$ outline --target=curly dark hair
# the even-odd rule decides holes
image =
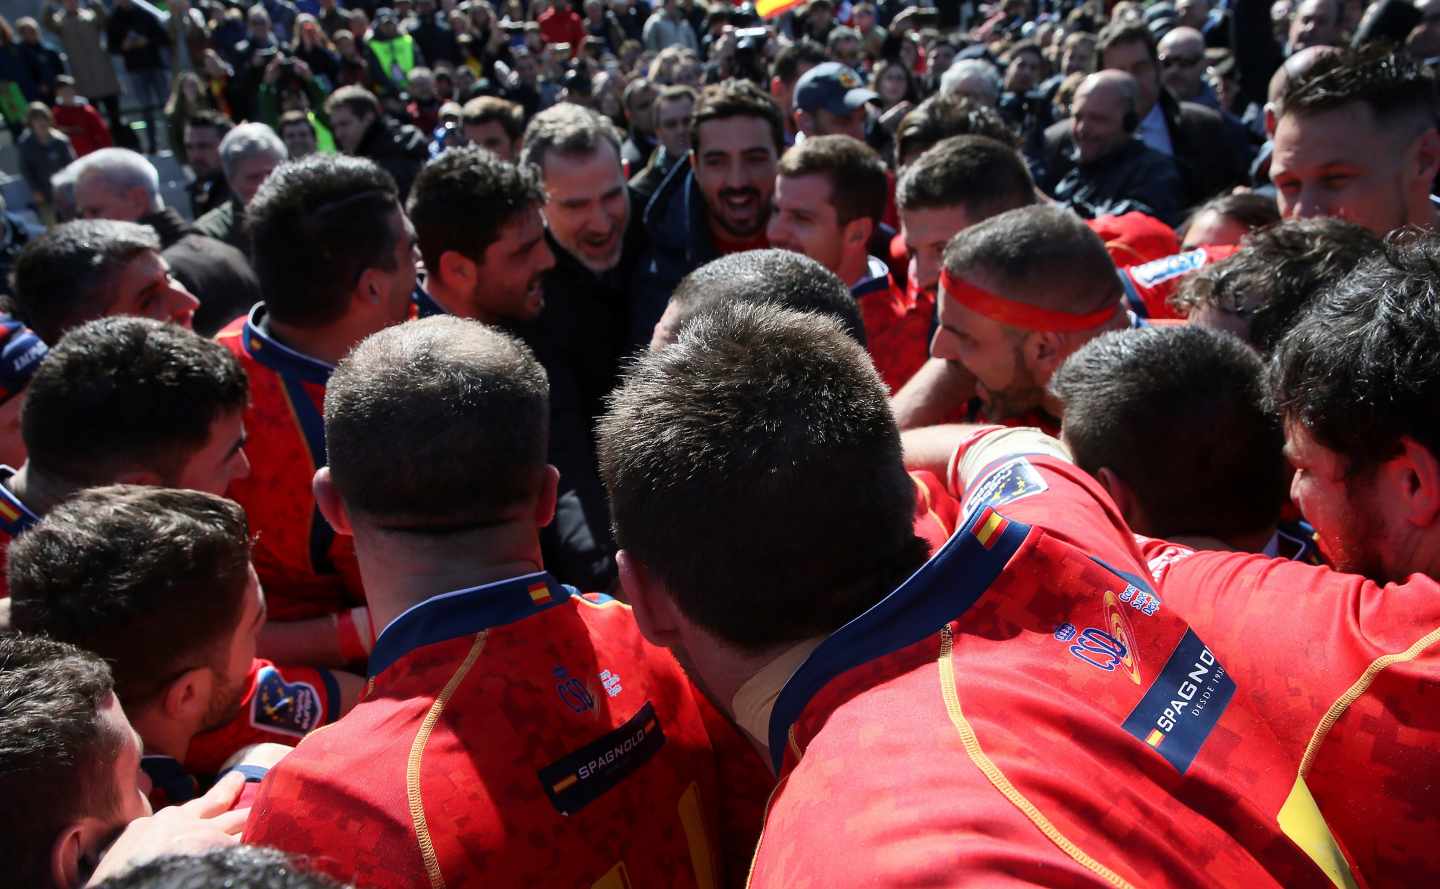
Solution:
[[[996,109],[953,94],[940,93],[927,98],[903,117],[896,132],[896,162],[903,166],[946,138],[963,135],[985,136],[1018,150],[1021,143],[1018,133],[1004,121]]]
[[[488,246],[498,240],[501,227],[526,210],[544,203],[545,194],[535,170],[528,165],[517,166],[503,161],[491,152],[476,145],[450,148],[425,167],[416,178],[409,198],[408,209],[426,267],[434,273],[440,269],[440,257],[447,252],[456,252],[479,262]]]

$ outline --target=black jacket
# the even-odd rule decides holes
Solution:
[[[161,50],[170,44],[168,33],[156,18],[147,11],[132,4],[123,8],[117,7],[111,11],[106,30],[107,43],[110,52],[122,56],[126,70],[130,72],[148,70],[163,69],[165,65]],[[146,45],[127,50],[122,49],[126,37],[133,32],[147,40]]]
[[[637,348],[649,343],[654,326],[663,314],[674,288],[685,275],[719,256],[709,229],[704,199],[687,158],[673,165],[645,206],[641,217],[648,243],[648,249],[637,264],[632,285],[629,312],[629,342]]]
[[[233,319],[245,313],[261,299],[259,282],[246,257],[232,246],[199,233],[170,207],[137,220],[140,224],[150,226],[159,234],[163,256],[169,264],[175,277],[201,301],[194,319],[194,330],[205,336],[212,336]]]
[[[428,157],[428,138],[416,128],[407,124],[396,124],[388,119],[383,118],[375,121],[366,131],[355,153],[359,156],[372,160],[388,172],[396,180],[402,206],[407,198],[411,185]]]
[[[1173,159],[1147,146],[1137,138],[1131,138],[1118,151],[1091,163],[1075,165],[1057,185],[1054,196],[1088,218],[1106,214],[1121,215],[1132,210],[1143,212],[1173,226],[1181,222],[1183,207],[1180,178]]]
[[[1219,113],[1202,105],[1177,100],[1169,92],[1162,89],[1159,101],[1164,114],[1183,188],[1183,205],[1193,206],[1246,181],[1248,173],[1248,146],[1238,144]],[[1040,184],[1050,194],[1073,166],[1072,120],[1067,118],[1049,127],[1045,133],[1045,155]]]

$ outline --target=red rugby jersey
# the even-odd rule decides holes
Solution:
[[[785,683],[771,715],[768,742],[783,781],[773,797],[751,879],[752,887],[947,886],[1330,886],[1321,868],[1285,834],[1280,813],[1299,814],[1307,828],[1324,822],[1306,796],[1294,792],[1302,748],[1277,742],[1226,649],[1210,649],[1143,577],[1145,563],[1113,505],[1092,479],[1055,457],[1012,454],[973,477],[967,523],[928,563],[882,602],[826,639]],[[1348,863],[1332,841],[1315,852],[1349,881]]]
[[[871,276],[850,289],[858,304],[867,340],[867,349],[878,372],[892,393],[899,390],[926,362],[935,321],[933,294],[912,294],[898,287],[880,260],[870,256]]]
[[[1169,305],[1169,299],[1177,290],[1184,277],[1205,266],[1230,256],[1238,248],[1230,245],[1211,245],[1197,248],[1142,264],[1122,267],[1120,275],[1127,307],[1139,317],[1159,321],[1179,319],[1183,317]]]
[[[268,775],[247,825],[244,840],[303,855],[321,870],[369,889],[462,886],[710,887],[741,878],[758,831],[764,798],[774,781],[753,749],[698,696],[672,657],[642,640],[627,606],[606,597],[582,597],[542,572],[434,597],[406,611],[381,633],[370,659],[371,683],[363,702],[335,725],[310,735]]]
[[[1244,553],[1196,552],[1151,540],[1147,547],[1162,594],[1217,646],[1225,646],[1230,665],[1244,675],[1278,736],[1305,751],[1299,770],[1334,831],[1370,883],[1377,886],[1440,886],[1440,810],[1433,795],[1440,782],[1440,585],[1431,577],[1414,573],[1406,583],[1382,585],[1323,566]]]
[[[916,504],[914,516],[915,534],[925,540],[932,554],[943,546],[959,524],[960,514],[959,503],[947,491],[943,482],[932,473],[924,471],[911,471],[909,475],[916,488]]]
[[[238,319],[216,335],[219,342],[235,354],[247,372],[251,398],[244,419],[251,470],[249,477],[233,482],[227,494],[244,507],[256,539],[252,560],[266,593],[270,621],[288,621],[320,617],[365,604],[352,538],[336,534],[316,508],[311,486],[315,471],[326,464],[322,399],[333,367],[287,347],[265,333],[265,305],[259,304],[247,318]]]

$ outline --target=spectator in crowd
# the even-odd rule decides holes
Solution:
[[[407,33],[412,38],[419,53],[429,64],[436,65],[445,62],[455,65],[461,62],[456,36],[437,11],[437,0],[417,0],[415,18],[407,26]]]
[[[1312,300],[1335,285],[1358,264],[1379,251],[1380,239],[1361,226],[1335,218],[1322,217],[1290,221],[1247,234],[1241,242],[1243,248],[1232,256],[1202,268],[1183,282],[1173,301],[1192,324],[1229,331],[1245,340],[1264,355],[1269,355]]]
[[[48,104],[55,103],[57,96],[57,79],[65,75],[66,68],[61,54],[42,42],[39,23],[32,17],[26,16],[15,20],[15,31],[19,38],[17,49],[20,60],[26,68],[36,91],[37,98]]]
[[[1138,136],[1138,88],[1133,77],[1123,72],[1109,70],[1088,76],[1076,93],[1071,137],[1075,145],[1074,167],[1055,185],[1054,196],[1086,217],[1140,211],[1173,225],[1180,221],[1184,200],[1181,179],[1172,157],[1148,147]]]
[[[80,215],[86,219],[107,219],[139,223],[154,230],[159,236],[162,256],[184,288],[199,298],[201,305],[195,314],[196,330],[209,335],[260,299],[260,285],[244,254],[229,245],[200,234],[172,208],[166,207],[159,193],[158,173],[143,156],[119,147],[99,150],[76,162],[76,200]]]
[[[1195,102],[1221,111],[1218,97],[1206,81],[1206,61],[1204,37],[1198,30],[1188,27],[1176,27],[1160,39],[1157,46],[1158,60],[1163,71],[1161,79],[1164,86],[1170,93],[1183,102]]]
[[[42,102],[33,102],[26,109],[27,129],[19,141],[18,149],[21,172],[43,220],[48,224],[54,224],[52,176],[77,158],[75,149],[67,136],[54,127],[54,117],[50,109]]]
[[[195,226],[200,233],[231,245],[247,255],[251,252],[248,231],[244,224],[244,209],[274,169],[288,158],[285,143],[264,123],[243,123],[226,134],[219,147],[221,165],[231,197],[225,204],[197,219]]]
[[[94,0],[61,0],[61,5],[47,0],[42,9],[41,20],[46,29],[56,34],[62,46],[79,95],[103,105],[113,137],[133,142],[133,137],[124,129],[120,112],[120,85],[110,58],[101,43],[106,29],[107,16],[104,5]]]
[[[654,104],[657,144],[644,168],[634,173],[629,181],[632,190],[645,201],[655,192],[670,170],[689,156],[689,137],[694,107],[699,95],[694,88],[683,85],[669,85],[660,90]]]
[[[56,97],[52,112],[56,128],[68,137],[77,156],[83,156],[93,151],[112,145],[112,140],[109,132],[96,109],[84,98],[76,94],[74,78],[63,74],[56,78]]]
[[[537,19],[541,32],[547,42],[553,44],[567,43],[571,48],[571,57],[578,57],[588,32],[580,17],[571,6],[568,0],[556,0],[547,9],[540,13]]]
[[[622,160],[628,169],[637,172],[644,167],[657,146],[656,115],[657,89],[643,78],[637,78],[624,88],[622,100],[627,127],[626,138],[622,148]]]
[[[296,60],[304,62],[314,77],[327,89],[333,88],[339,81],[340,75],[339,58],[315,17],[307,13],[300,16],[297,20],[294,42],[290,48]]]
[[[244,507],[258,534],[254,564],[266,591],[272,636],[262,648],[262,655],[283,663],[334,667],[363,661],[374,639],[352,547],[316,514],[311,482],[317,469],[325,464],[326,451],[318,422],[328,380],[335,363],[368,334],[409,317],[416,280],[416,242],[392,178],[370,160],[321,153],[277,168],[246,208],[252,239],[252,256],[265,300],[219,334],[218,340],[241,360],[250,381],[250,402],[245,419],[252,470],[250,478],[233,483],[227,493]]]
[[[804,137],[828,135],[847,135],[859,141],[865,140],[870,104],[878,99],[878,94],[868,88],[852,68],[837,62],[825,62],[807,71],[798,79],[793,93],[795,126],[799,134]]]
[[[902,118],[895,137],[895,165],[903,170],[930,148],[947,138],[959,135],[974,135],[985,136],[1010,147],[1018,147],[1016,134],[992,107],[975,103],[967,99],[938,94],[927,98]]]
[[[184,158],[195,178],[187,187],[193,213],[199,217],[223,205],[230,198],[230,191],[220,160],[219,148],[222,141],[234,126],[233,121],[218,112],[192,107],[183,122]],[[177,109],[184,92],[177,91]]]
[[[1149,148],[1173,157],[1183,182],[1183,206],[1195,205],[1242,181],[1247,165],[1246,150],[1227,129],[1217,111],[1192,103],[1179,102],[1162,84],[1158,50],[1149,30],[1142,24],[1112,23],[1099,36],[1098,51],[1100,67],[1129,74],[1136,83],[1136,136]],[[1041,186],[1051,190],[1074,166],[1074,120],[1063,120],[1046,131],[1045,176]]]
[[[168,14],[165,24],[171,50],[171,66],[175,75],[185,72],[198,72],[202,69],[205,50],[210,46],[209,29],[203,11],[194,7],[188,0],[173,0],[168,5]]]
[[[1276,117],[1270,175],[1276,187],[1278,204],[1283,217],[1337,216],[1366,226],[1380,236],[1406,225],[1434,228],[1437,214],[1429,194],[1440,168],[1440,138],[1434,117],[1435,85],[1433,75],[1404,57],[1373,51],[1330,53],[1317,58],[1303,75],[1288,80]]]
[[[131,0],[116,0],[106,25],[107,45],[109,51],[122,57],[132,98],[140,107],[149,151],[153,155],[159,152],[161,144],[156,126],[157,112],[165,105],[170,81],[169,70],[163,51],[169,48],[170,38],[161,22],[148,4],[143,7]]]
[[[680,7],[679,0],[661,0],[659,7],[653,12],[645,23],[642,37],[645,48],[653,52],[676,46],[698,52],[700,47],[696,34]]]
[[[410,70],[408,78],[407,94],[410,100],[405,106],[406,115],[414,126],[423,133],[433,132],[439,122],[439,115],[442,101],[436,90],[434,71],[427,67],[417,66]]]
[[[1267,227],[1281,220],[1273,197],[1248,191],[1216,197],[1197,208],[1177,231],[1182,237],[1182,245],[1185,250],[1211,245],[1235,245],[1249,232]]]
[[[770,93],[780,107],[786,130],[786,144],[793,142],[795,134],[793,92],[800,77],[810,69],[828,60],[825,48],[809,40],[803,39],[778,51],[772,65],[769,86]]]
[[[629,610],[587,600],[546,574],[537,533],[555,510],[557,471],[546,463],[547,375],[523,344],[475,321],[433,316],[370,336],[339,365],[324,407],[331,464],[317,476],[316,492],[329,521],[354,540],[377,623],[387,626],[368,665],[375,689],[355,711],[273,768],[245,834],[246,841],[305,855],[326,872],[378,889],[412,887],[429,873],[523,885],[553,880],[572,885],[623,865],[629,881],[668,884],[678,877],[719,884],[743,876],[769,777],[735,728],[714,716],[673,658],[643,644]],[[485,791],[462,810],[424,802],[436,854],[379,855],[328,836],[340,811],[385,849],[412,845],[414,812],[399,784],[407,758],[414,768]],[[650,767],[607,773],[606,798],[654,816],[615,827],[607,805],[565,779],[584,763],[547,770],[553,751],[583,749],[598,733],[605,752],[622,743]],[[485,684],[456,684],[456,669],[502,681],[511,693],[487,694]],[[710,801],[723,792],[752,804],[728,821]],[[516,756],[542,773],[541,782],[507,780]],[[582,649],[605,687],[570,674]],[[423,765],[403,746],[383,741],[399,732],[429,752]],[[686,821],[713,837],[697,855]],[[434,721],[437,706],[467,717]],[[378,786],[388,786],[383,803],[369,802]],[[547,677],[539,685],[526,679],[537,668]],[[508,841],[513,830],[529,838],[523,845]],[[555,707],[555,682],[565,706]]]
[[[632,293],[630,342],[636,346],[647,342],[675,285],[686,273],[720,255],[766,246],[764,231],[768,219],[776,165],[785,138],[779,108],[771,98],[746,81],[731,81],[707,87],[696,104],[691,127],[690,164],[672,170],[646,206],[643,221],[651,244],[648,256],[641,261]]]
[[[310,113],[297,110],[283,112],[279,120],[279,134],[286,147],[288,159],[297,160],[321,150],[315,125],[311,121]]]
[[[1233,335],[1196,326],[1146,328],[1107,333],[1088,342],[1063,362],[1047,386],[1062,406],[1062,436],[1077,464],[1104,487],[1133,532],[1199,549],[1237,550],[1278,555],[1276,530],[1288,488],[1282,426],[1266,405],[1264,365],[1260,357]],[[1175,466],[1190,467],[1177,478]]]
[[[101,655],[111,666],[116,690],[145,749],[141,767],[150,778],[152,806],[188,802],[209,786],[231,758],[255,744],[293,745],[307,732],[335,719],[354,704],[363,680],[348,673],[277,667],[255,655],[265,616],[265,601],[250,560],[251,540],[244,512],[235,502],[205,491],[119,485],[84,490],[55,508],[10,547],[8,564],[13,626],[19,632],[41,634]],[[244,396],[244,379],[237,374],[230,390]],[[175,641],[169,645],[154,645],[155,634]]]
[[[30,243],[21,253],[14,271],[14,291],[9,310],[38,334],[45,343],[56,344],[66,332],[89,321],[114,315],[131,315],[167,321],[190,329],[200,300],[172,276],[155,231],[146,225],[110,220],[78,220],[58,226]]]
[[[493,96],[480,96],[465,102],[462,113],[462,129],[466,142],[485,148],[503,160],[513,162],[518,159],[520,143],[524,130],[525,115],[523,109],[515,103]]]
[[[948,68],[939,82],[939,94],[947,96],[967,99],[977,104],[989,107],[998,107],[1003,88],[1001,77],[991,63],[980,59],[964,59]]]
[[[372,33],[366,35],[364,43],[370,55],[373,68],[373,84],[379,94],[388,96],[401,94],[406,87],[410,71],[424,62],[411,35],[399,31],[396,17],[393,11],[385,6],[375,11]]]
[[[408,194],[410,186],[429,154],[424,134],[409,124],[398,124],[383,113],[381,105],[375,95],[362,87],[349,86],[338,89],[327,99],[325,107],[338,148],[346,154],[370,160],[379,166],[396,181],[401,199]]]

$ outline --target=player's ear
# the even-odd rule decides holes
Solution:
[[[1429,528],[1440,519],[1440,460],[1426,447],[1409,436],[1402,436],[1401,441],[1401,452],[1383,464],[1380,480],[1389,490],[1380,492],[1392,502],[1399,504],[1403,510],[1403,518],[1417,528]]]
[[[214,676],[209,667],[197,667],[183,673],[168,684],[161,694],[160,701],[167,720],[192,724],[197,724],[203,720],[209,707],[214,684]]]
[[[477,262],[456,251],[446,251],[439,257],[439,267],[436,271],[437,277],[443,285],[468,292],[474,285],[477,273]]]
[[[353,532],[343,501],[334,485],[328,466],[318,469],[312,482],[312,490],[318,509],[337,534],[351,536]]]
[[[843,236],[846,243],[866,245],[870,240],[874,231],[874,221],[866,217],[859,217],[846,224]]]
[[[679,617],[668,591],[661,580],[644,563],[622,548],[616,556],[620,584],[632,608],[637,625],[644,637],[654,645],[670,648],[681,640]]]
[[[1035,331],[1027,333],[1023,347],[1023,352],[1031,371],[1038,380],[1047,380],[1059,366],[1068,354],[1062,336],[1052,331]]]
[[[544,468],[540,491],[536,503],[535,520],[537,529],[546,527],[554,520],[558,499],[558,483],[560,479],[560,472],[555,466],[547,464]]]
[[[85,854],[84,829],[81,822],[77,822],[65,826],[56,838],[50,854],[50,869],[52,884],[61,889],[76,889],[84,884],[84,877],[92,868],[86,868],[81,861]]]

